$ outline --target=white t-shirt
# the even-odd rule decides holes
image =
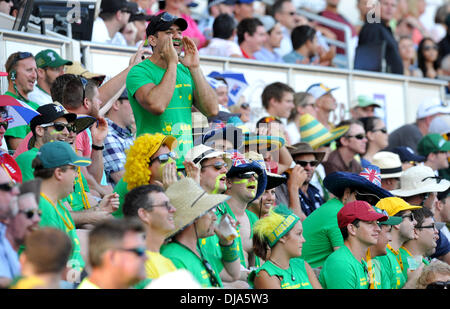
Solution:
[[[301,135],[300,134],[299,129],[295,123],[296,122],[289,122],[285,127],[287,134],[288,134],[291,145],[298,143],[301,139]]]
[[[199,52],[200,55],[206,55],[224,57],[229,57],[232,55],[238,55],[242,56],[242,53],[240,48],[238,44],[237,44],[233,41],[226,40],[217,38],[212,38],[208,46],[200,49]]]
[[[102,18],[99,17],[95,19],[93,26],[92,33],[92,37],[91,41],[93,42],[102,43],[111,43],[112,38],[110,38],[108,30]]]
[[[28,95],[29,100],[36,103],[40,106],[51,103],[53,103],[52,97],[38,86],[39,85],[35,85],[34,90],[30,93]]]

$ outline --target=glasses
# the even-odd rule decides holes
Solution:
[[[168,201],[167,200],[164,204],[150,205],[150,207],[164,207],[169,211],[175,207]]]
[[[436,45],[426,45],[428,46],[424,46],[423,49],[424,51],[428,51],[434,49],[434,50],[438,50],[438,46]]]
[[[242,103],[240,107],[246,110],[247,109],[250,107],[249,103]]]
[[[121,248],[115,249],[121,251],[131,252],[135,254],[139,257],[143,257],[145,254],[146,249],[143,247],[138,247],[134,248]]]
[[[239,174],[236,176],[241,179],[249,179],[253,177],[256,179],[258,179],[258,175],[254,172],[249,172],[245,173]]]
[[[32,53],[28,52],[19,52],[14,58],[13,62],[11,63],[14,64],[10,67],[13,67],[18,61],[32,57],[34,57]]]
[[[422,229],[426,228],[427,229],[429,228],[437,230],[437,228],[435,224],[435,223],[430,224],[432,225],[424,226],[415,226],[415,228]]]
[[[450,281],[435,281],[437,282],[433,282],[427,285],[426,289],[448,289],[449,285],[450,285]]]
[[[422,181],[423,182],[427,180],[428,179],[435,179],[437,184],[439,184],[443,179],[442,177],[436,176],[430,176],[423,178]]]
[[[150,160],[149,165],[151,165],[154,161],[159,160],[160,163],[163,164],[167,162],[170,158],[174,159],[176,158],[176,154],[174,152],[170,152],[168,153],[159,155],[159,156]]]
[[[379,131],[385,134],[387,134],[387,129],[386,128],[382,128],[380,129],[376,129],[371,131],[371,132],[375,132]]]
[[[211,167],[213,167],[217,170],[221,170],[224,166],[225,168],[229,165],[227,163],[218,161],[213,164],[202,166],[202,168]]]
[[[317,166],[319,162],[317,160],[309,161],[298,160],[296,161],[295,162],[295,163],[301,165],[299,166],[305,167],[309,164],[311,167],[315,167]]]
[[[297,15],[298,14],[294,11],[290,11],[292,12],[284,12],[287,14],[291,16]]]
[[[350,138],[355,138],[359,140],[362,140],[366,138],[366,135],[364,134],[359,134],[355,135],[351,136],[351,135],[345,137]]]
[[[413,213],[411,213],[408,215],[401,216],[401,218],[409,218],[409,219],[412,223],[414,221],[414,217]]]
[[[17,184],[16,184],[12,182],[7,182],[9,183],[4,183],[0,184],[0,190],[6,192],[11,192],[16,186],[17,188]]]
[[[74,124],[65,123],[57,122],[54,122],[46,124],[39,125],[44,128],[52,126],[54,126],[55,130],[59,132],[63,131],[65,127],[70,132],[76,132],[76,128]]]
[[[38,215],[40,217],[42,215],[42,211],[39,209],[30,209],[28,210],[19,210],[19,213],[23,213],[28,218],[26,219],[31,219],[36,215]]]

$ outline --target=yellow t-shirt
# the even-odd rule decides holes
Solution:
[[[177,270],[177,269],[174,265],[171,260],[165,257],[158,252],[154,252],[147,250],[146,253],[148,258],[145,264],[146,272],[148,278],[153,279],[158,278],[163,275]]]
[[[88,278],[84,278],[83,280],[77,288],[78,289],[99,289],[101,288],[91,282]]]

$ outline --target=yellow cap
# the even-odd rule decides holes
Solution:
[[[388,214],[389,216],[393,216],[401,211],[418,209],[422,208],[421,206],[417,206],[411,205],[402,199],[398,197],[388,197],[380,200],[375,206],[376,207],[385,210]]]

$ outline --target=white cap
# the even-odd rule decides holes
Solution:
[[[416,119],[420,119],[433,115],[440,113],[446,114],[450,114],[450,107],[447,102],[444,102],[437,98],[433,98],[431,99],[425,99],[419,106],[417,110],[417,114]]]
[[[316,99],[320,98],[320,97],[333,91],[339,88],[340,87],[333,88],[329,88],[322,83],[318,83],[316,84],[310,85],[306,91],[306,92],[310,94]]]
[[[432,133],[445,134],[450,133],[450,115],[443,115],[433,119],[430,124],[428,133]]]

